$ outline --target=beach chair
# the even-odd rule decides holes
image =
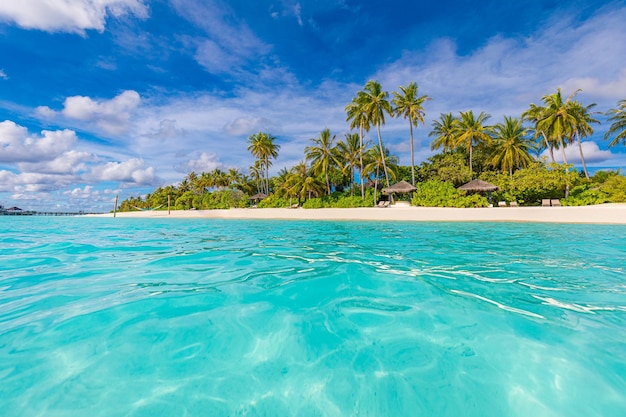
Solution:
[[[542,199],[542,207],[549,207],[551,206],[551,202],[550,199]]]
[[[551,204],[553,207],[557,206],[561,206],[560,201],[559,199],[553,199],[551,200]]]
[[[506,201],[502,201],[498,202],[498,207],[505,207],[507,206]]]
[[[510,207],[518,207],[518,203],[516,201],[512,201],[509,203]]]

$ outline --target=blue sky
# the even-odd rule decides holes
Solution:
[[[431,122],[443,112],[484,111],[492,115],[491,122],[500,122],[505,114],[517,116],[532,103],[539,104],[542,96],[562,88],[566,95],[580,88],[577,98],[585,104],[596,103],[600,112],[616,106],[618,100],[626,98],[626,9],[624,2],[527,0],[523,2],[447,0],[441,2],[398,0],[394,2],[333,0],[305,1],[125,0],[23,0],[0,3],[0,204],[38,210],[111,210],[116,194],[122,199],[147,193],[162,185],[179,183],[188,173],[238,167],[246,174],[253,159],[246,149],[246,137],[261,130],[273,134],[282,148],[273,169],[289,167],[301,160],[308,140],[327,127],[339,138],[348,132],[344,107],[369,79],[376,79],[389,93],[414,80],[433,100],[426,103],[426,124],[415,131],[418,162],[431,156],[428,134]],[[607,149],[602,137],[608,125],[595,126],[596,133],[583,144],[590,166],[626,167],[626,147]],[[407,166],[410,162],[407,121],[389,118],[381,133],[386,144]],[[578,161],[577,149],[569,149],[569,161]]]

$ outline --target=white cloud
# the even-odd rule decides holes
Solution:
[[[207,37],[191,40],[191,45],[196,44],[196,61],[210,72],[221,73],[241,70],[243,64],[269,53],[270,47],[256,37],[247,25],[239,19],[231,9],[224,3],[213,0],[170,0],[178,14],[205,31]]]
[[[192,171],[198,173],[211,171],[217,168],[221,168],[225,166],[219,161],[218,156],[212,153],[202,152],[197,159],[192,159],[185,162],[176,166],[176,171],[186,174]]]
[[[35,110],[35,115],[42,118],[46,119],[50,119],[54,118],[57,114],[54,110],[47,106],[37,106]]]
[[[611,160],[615,156],[610,150],[601,150],[597,143],[589,141],[583,141],[581,145],[583,150],[583,154],[586,162],[588,164],[604,162]],[[565,147],[565,155],[568,163],[581,164],[582,161],[579,148],[577,144],[572,144]],[[563,162],[562,151],[560,150],[554,150],[554,155],[556,162],[561,163]],[[541,157],[549,158],[549,153],[547,150],[541,153]]]
[[[154,168],[145,166],[145,161],[138,158],[132,158],[122,162],[111,162],[101,165],[95,166],[91,169],[91,173],[85,177],[93,181],[116,181],[128,183],[132,183],[136,185],[154,185],[158,181],[155,175]]]
[[[128,129],[131,114],[138,106],[141,100],[139,94],[135,91],[127,90],[110,100],[94,100],[89,97],[81,96],[75,96],[66,98],[62,112],[64,116],[75,120],[94,122],[107,133],[112,134],[118,134],[123,132]],[[43,109],[43,113],[47,112]]]
[[[542,96],[553,92],[561,85],[566,94],[578,88],[584,88],[579,100],[597,100],[599,105],[607,106],[624,96],[626,87],[626,64],[623,59],[626,54],[626,42],[617,41],[626,38],[626,8],[616,9],[605,8],[599,10],[581,25],[562,14],[545,24],[541,30],[526,38],[509,38],[498,36],[489,39],[483,47],[465,54],[458,53],[455,39],[440,39],[432,43],[426,51],[408,51],[397,61],[380,69],[372,78],[379,80],[384,88],[395,89],[412,81],[418,82],[422,94],[427,94],[435,99],[426,106],[433,113],[468,110],[472,106],[474,111],[487,111],[497,118],[506,114],[518,115],[532,102],[539,103]]]
[[[0,69],[0,79],[8,80],[8,76],[7,75],[4,71],[5,70]]]
[[[50,174],[74,174],[85,171],[87,167],[85,162],[92,161],[96,158],[91,153],[73,150],[69,150],[48,161],[32,162],[18,163],[18,168],[23,172],[34,172]]]
[[[13,22],[19,26],[28,29],[37,29],[52,32],[69,32],[82,34],[85,30],[94,29],[102,33],[104,29],[107,16],[120,17],[124,15],[131,14],[140,18],[146,18],[148,14],[148,9],[143,0],[83,0],[79,1],[73,0],[5,0],[0,3],[0,20]]]
[[[8,120],[0,123],[0,148],[2,151],[0,154],[0,162],[16,163],[25,162],[32,162],[51,161],[68,150],[76,143],[77,139],[75,132],[70,130],[48,131],[44,130],[41,137],[34,137],[29,135],[27,129]]]
[[[277,125],[270,120],[262,117],[239,117],[227,123],[224,127],[224,131],[230,135],[236,136],[241,135],[248,135],[260,131],[269,131],[276,135],[279,129]]]
[[[91,199],[95,197],[99,197],[102,193],[99,191],[94,189],[93,186],[87,185],[82,188],[78,187],[71,190],[64,191],[62,194],[69,197],[73,199]]]

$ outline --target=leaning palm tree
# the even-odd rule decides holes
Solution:
[[[363,104],[367,117],[377,128],[379,146],[387,187],[389,187],[389,176],[384,155],[384,149],[381,137],[381,125],[385,125],[385,113],[392,115],[392,110],[391,105],[388,100],[389,92],[383,91],[379,81],[370,80],[366,84],[363,91],[359,92],[357,100]]]
[[[522,113],[522,119],[530,122],[534,124],[533,131],[534,129],[534,135],[537,140],[542,140],[549,152],[550,158],[552,163],[555,163],[554,152],[554,143],[548,139],[548,133],[538,127],[539,123],[544,118],[545,108],[531,103],[528,110]]]
[[[576,118],[571,106],[571,99],[581,90],[577,90],[573,93],[564,101],[559,87],[556,93],[542,97],[545,106],[545,110],[541,121],[537,124],[537,128],[549,134],[551,139],[556,141],[561,150],[564,164],[567,164],[565,149],[565,139],[572,130],[576,123]]]
[[[444,114],[441,114],[439,120],[434,120],[432,124],[433,130],[429,133],[429,137],[435,137],[430,146],[431,150],[442,148],[444,152],[451,152],[455,147],[456,128],[458,123],[458,119],[454,117],[452,113],[448,113]]]
[[[423,104],[431,98],[428,95],[418,96],[418,87],[416,83],[412,82],[406,87],[399,86],[401,93],[395,92],[392,102],[395,107],[394,112],[397,118],[401,116],[409,120],[410,130],[410,143],[411,163],[412,185],[415,185],[415,172],[414,151],[413,128],[418,126],[418,122],[424,124],[424,118],[425,114]]]
[[[350,121],[350,129],[354,129],[358,127],[359,131],[359,148],[364,149],[363,137],[364,131],[369,131],[371,125],[366,111],[364,102],[358,99],[361,97],[358,94],[345,108],[347,115],[346,121]],[[364,178],[363,171],[364,167],[362,151],[359,156],[359,172],[361,188],[361,199],[365,198]]]
[[[470,172],[473,172],[472,158],[474,145],[484,144],[488,144],[492,141],[490,136],[491,128],[484,125],[485,121],[490,118],[489,114],[482,112],[476,117],[471,110],[466,112],[460,112],[460,117],[456,125],[455,134],[455,143],[456,147],[464,146],[469,154],[469,164]]]
[[[305,147],[305,154],[307,161],[311,161],[311,167],[314,173],[324,175],[326,183],[327,196],[331,194],[331,189],[329,177],[329,171],[336,163],[336,158],[333,152],[333,143],[335,139],[335,135],[331,135],[329,128],[323,130],[317,138],[312,138],[314,145]]]
[[[523,168],[528,166],[534,161],[529,152],[532,147],[530,140],[527,137],[529,130],[524,127],[521,119],[504,116],[504,123],[499,123],[493,126],[494,136],[494,151],[491,157],[490,162],[492,166],[498,167],[504,171],[508,171],[512,178],[514,168]]]
[[[606,120],[612,123],[608,130],[604,135],[604,139],[607,140],[613,135],[615,136],[608,146],[611,147],[618,145],[620,143],[626,145],[626,99],[619,101],[617,108],[609,110],[606,114],[611,116]]]
[[[589,179],[589,176],[583,152],[581,138],[587,137],[593,134],[593,129],[590,125],[590,123],[600,123],[598,120],[593,118],[591,109],[597,105],[595,103],[585,106],[581,103],[577,101],[570,102],[570,111],[575,117],[575,122],[570,127],[571,129],[569,142],[573,142],[573,136],[576,136],[584,172],[587,179]]]

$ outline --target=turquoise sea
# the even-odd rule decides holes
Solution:
[[[416,223],[210,220],[96,218],[0,217],[0,413],[3,417],[110,416],[300,416],[573,417],[621,417],[626,415],[626,226],[504,223]]]

